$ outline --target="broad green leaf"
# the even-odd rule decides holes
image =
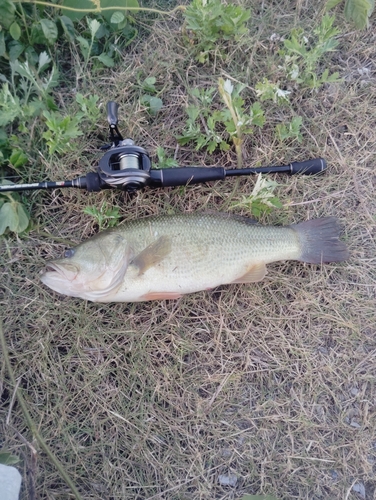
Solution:
[[[11,35],[14,40],[19,40],[19,39],[21,36],[21,29],[18,23],[17,22],[13,22],[10,27],[9,30],[10,35]]]
[[[121,12],[117,11],[112,14],[110,21],[113,24],[118,24],[122,22],[125,18],[124,14]]]
[[[79,42],[81,51],[85,59],[86,58],[89,56],[89,42],[84,38],[80,36],[79,36],[75,39]]]
[[[75,31],[73,23],[71,19],[65,15],[63,15],[59,17],[60,22],[66,35],[70,42],[74,42],[75,38]]]
[[[343,0],[328,0],[326,4],[325,9],[327,11],[333,8]]]
[[[63,0],[62,5],[62,13],[73,21],[79,20],[83,18],[86,14],[91,13],[96,9],[96,0]],[[123,7],[134,7],[138,9],[139,5],[137,0],[100,0],[100,8],[106,7],[111,7],[111,9],[104,11],[98,10],[103,16],[106,20],[110,22],[111,18],[114,13],[118,11],[126,13]],[[87,9],[87,11],[79,12],[64,9],[64,7],[73,8]]]
[[[23,52],[25,48],[23,44],[18,41],[14,40],[10,42],[9,41],[8,48],[10,61],[16,61],[18,58]]]
[[[9,160],[11,164],[14,168],[18,168],[22,166],[28,162],[28,158],[25,153],[21,150],[17,149],[14,149],[11,155]]]
[[[41,19],[41,21],[40,21],[44,35],[47,41],[50,45],[53,45],[57,39],[58,33],[57,27],[55,23],[55,22],[52,21],[48,19]]]
[[[113,67],[114,65],[114,59],[109,56],[105,53],[103,53],[98,56],[98,60],[99,60],[107,67]]]
[[[12,199],[13,200],[9,202],[5,202],[2,206],[0,210],[0,235],[4,234],[4,233],[8,227],[13,233],[14,232],[20,233],[26,229],[29,223],[29,217],[25,209],[21,203]]]
[[[14,465],[18,463],[19,462],[19,458],[17,456],[13,455],[9,452],[3,449],[1,449],[0,452],[0,464],[7,465]]]
[[[38,23],[35,23],[31,26],[30,43],[35,46],[35,45],[40,44],[46,44],[46,39],[41,25],[40,22],[36,22]]]
[[[63,0],[61,9],[63,15],[69,18],[73,21],[78,21],[82,19],[86,15],[95,8],[95,3],[90,0]],[[83,11],[84,12],[77,12],[65,9],[63,7],[74,8],[87,9],[87,12]]]
[[[156,97],[151,97],[150,102],[150,111],[151,115],[155,115],[160,111],[163,106],[163,102],[160,98]]]
[[[100,4],[102,8],[114,7],[109,10],[102,11],[102,14],[105,19],[110,22],[112,15],[118,11],[123,13],[126,15],[128,11],[120,9],[127,7],[131,7],[138,8],[139,5],[137,0],[100,0]],[[137,11],[129,11],[133,14]]]
[[[154,93],[158,92],[155,86],[156,78],[152,76],[151,77],[147,77],[142,83],[142,87],[145,92]]]
[[[38,65],[39,57],[39,56],[33,47],[29,45],[24,52],[26,60],[28,61],[30,65],[35,67],[36,66]]]
[[[353,21],[357,28],[362,29],[368,27],[368,19],[372,13],[374,9],[375,5],[375,0],[346,0],[344,12],[346,19]]]
[[[12,0],[0,0],[0,25],[4,27],[5,29],[9,29],[14,20],[16,8],[15,5]]]

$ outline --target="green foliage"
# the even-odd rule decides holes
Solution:
[[[279,81],[277,84],[273,83],[266,78],[263,78],[262,82],[258,82],[255,87],[256,93],[262,102],[265,101],[270,100],[277,104],[281,104],[289,102],[289,97],[288,97],[291,92],[286,90],[282,90],[279,86]]]
[[[201,63],[208,61],[211,51],[216,48],[219,42],[225,40],[231,40],[238,41],[243,34],[247,32],[246,22],[248,21],[251,15],[249,11],[239,6],[232,4],[225,4],[220,0],[193,0],[185,11],[185,27],[189,35],[188,42],[192,46],[197,59]]]
[[[373,12],[375,7],[375,0],[345,0],[344,10],[344,14],[347,21],[353,22],[358,29],[363,29],[369,27],[369,19]],[[330,10],[338,4],[344,1],[342,0],[328,0],[326,6],[326,10]]]
[[[340,81],[338,73],[329,74],[329,70],[325,69],[321,75],[318,74],[318,66],[320,61],[326,53],[334,51],[339,42],[334,37],[341,32],[336,28],[332,26],[335,20],[334,16],[325,15],[322,20],[320,25],[314,30],[316,41],[311,43],[302,29],[294,29],[291,34],[290,38],[284,41],[285,49],[279,52],[284,58],[284,63],[283,68],[288,78],[298,83],[311,88],[316,89],[324,83]]]
[[[2,235],[9,230],[12,232],[21,233],[26,230],[29,224],[29,214],[25,208],[19,200],[19,195],[16,193],[11,193],[5,192],[0,194],[0,235]],[[11,184],[13,183],[3,181],[2,184]]]
[[[139,83],[140,88],[144,93],[140,97],[140,102],[147,110],[151,116],[156,116],[163,106],[163,100],[158,96],[159,92],[155,86],[156,78],[152,76],[145,79]]]
[[[274,191],[278,186],[277,182],[262,177],[262,174],[258,174],[257,181],[251,194],[242,197],[241,201],[232,205],[231,208],[245,208],[251,212],[255,217],[259,217],[263,214],[270,213],[273,208],[282,208],[282,204],[278,197],[275,196]]]
[[[291,122],[283,124],[278,124],[276,127],[276,134],[279,140],[283,141],[288,139],[297,140],[300,144],[303,139],[302,135],[300,131],[302,124],[302,116],[295,116]]]
[[[7,465],[11,466],[16,464],[19,463],[20,460],[18,456],[13,455],[5,449],[3,448],[4,449],[0,449],[0,464]]]
[[[55,153],[62,154],[71,151],[74,147],[72,140],[82,135],[82,131],[78,127],[80,120],[79,116],[72,117],[70,116],[63,116],[60,112],[44,110],[43,115],[46,119],[47,131],[43,133],[43,137],[46,141],[50,155]]]
[[[145,106],[151,116],[156,116],[163,106],[163,101],[159,97],[147,95],[143,95],[140,100],[142,105]]]
[[[245,103],[240,94],[245,87],[242,83],[234,86],[229,79],[225,81],[220,77],[218,88],[221,96],[226,106],[219,114],[220,118],[233,142],[237,153],[238,167],[242,168],[242,149],[243,136],[246,134],[252,134],[254,125],[261,127],[264,125],[265,121],[263,110],[258,102],[253,103],[247,112],[244,107]]]
[[[196,144],[196,151],[204,147],[211,153],[218,147],[222,150],[229,150],[229,140],[234,144],[237,153],[238,167],[242,166],[242,154],[241,150],[244,134],[253,134],[254,126],[262,127],[265,121],[263,110],[258,102],[253,103],[246,111],[245,102],[240,95],[245,86],[241,84],[234,86],[229,79],[225,81],[220,77],[218,84],[219,93],[225,106],[220,109],[214,109],[213,101],[215,89],[193,89],[190,93],[195,102],[189,105],[186,110],[188,115],[187,125],[182,136],[178,136],[178,142],[184,145],[193,140]]]
[[[176,160],[168,157],[165,151],[165,149],[160,146],[158,146],[156,152],[158,160],[158,163],[154,167],[159,169],[177,167],[179,166]]]
[[[222,150],[228,150],[229,146],[216,129],[220,118],[219,114],[212,109],[213,95],[216,89],[212,87],[207,89],[201,89],[195,88],[189,92],[194,103],[188,105],[186,109],[188,116],[187,123],[182,135],[177,138],[178,142],[183,145],[192,141],[196,143],[196,151],[205,147],[210,154],[218,147]]]
[[[98,105],[99,96],[95,95],[90,95],[89,97],[85,97],[80,93],[76,93],[76,101],[79,105],[81,110],[77,115],[80,121],[84,120],[88,122],[93,125],[96,125],[102,114],[102,112]]]
[[[94,8],[97,8],[99,13],[103,9],[107,9],[102,11],[103,17],[108,21],[118,21],[118,23],[123,22],[125,17],[123,13],[127,11],[127,8],[131,7],[133,12],[137,11],[139,5],[137,0],[101,0],[97,1],[87,0],[63,0],[62,5],[62,12],[68,17],[74,21],[79,21],[85,16],[92,13]],[[75,11],[78,7],[81,11]],[[70,7],[74,10],[69,10]],[[123,17],[120,16],[121,13]],[[107,8],[111,7],[111,9]]]
[[[88,215],[94,217],[98,225],[100,230],[107,228],[114,227],[117,225],[121,216],[119,212],[119,207],[109,207],[105,201],[99,209],[95,206],[89,206],[85,208],[83,212]]]

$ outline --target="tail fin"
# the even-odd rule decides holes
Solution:
[[[301,256],[298,260],[309,263],[317,263],[340,262],[345,260],[349,257],[349,253],[345,243],[339,240],[340,230],[339,220],[334,217],[325,217],[304,222],[290,226],[297,232],[302,248],[302,252]]]

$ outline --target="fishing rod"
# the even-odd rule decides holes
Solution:
[[[249,175],[260,173],[286,173],[292,175],[298,174],[311,175],[320,173],[326,169],[326,161],[320,158],[299,162],[293,162],[287,165],[258,167],[254,168],[228,169],[221,167],[181,167],[162,169],[153,169],[150,158],[145,149],[135,145],[132,139],[124,139],[118,128],[118,104],[110,100],[107,104],[107,118],[109,125],[111,144],[104,145],[100,149],[106,152],[100,160],[96,172],[90,172],[84,176],[72,180],[60,181],[48,181],[26,184],[8,184],[0,186],[0,192],[13,191],[20,191],[61,188],[75,188],[84,189],[88,192],[97,192],[104,189],[117,188],[127,192],[134,192],[145,187],[156,188],[195,184],[219,180],[224,180],[228,177]]]

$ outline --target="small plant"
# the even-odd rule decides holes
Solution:
[[[192,141],[196,143],[196,150],[206,147],[210,154],[218,147],[222,150],[228,150],[229,146],[227,143],[216,130],[217,123],[220,118],[218,114],[212,108],[212,103],[214,98],[215,88],[212,87],[207,89],[200,89],[196,88],[189,92],[194,102],[186,107],[186,111],[188,115],[187,124],[182,135],[177,138],[178,142],[183,145]]]
[[[282,204],[278,197],[275,196],[274,191],[278,186],[277,182],[262,177],[262,174],[258,174],[257,180],[251,195],[243,196],[241,201],[232,205],[231,208],[247,208],[254,216],[259,217],[265,213],[270,213],[273,208],[282,208]]]
[[[301,144],[303,137],[300,130],[302,125],[302,116],[295,116],[289,123],[279,124],[276,127],[276,134],[279,140],[283,141],[288,139],[297,140]]]
[[[363,29],[369,27],[369,19],[373,12],[375,7],[375,0],[345,0],[344,3],[344,14],[347,21],[353,22],[358,29]],[[343,1],[343,0],[328,0],[326,6],[326,10],[330,10]]]
[[[99,96],[95,95],[90,95],[89,97],[85,97],[80,93],[76,93],[76,102],[79,104],[81,111],[76,115],[80,118],[78,119],[87,121],[93,125],[97,125],[99,119],[100,119],[102,112],[98,104]]]
[[[123,12],[118,9],[130,7],[135,11],[139,8],[138,0],[122,0],[118,2],[110,2],[107,0],[98,0],[94,2],[83,0],[63,0],[60,7],[63,15],[59,18],[63,28],[69,40],[74,45],[78,41],[85,63],[82,73],[84,75],[89,62],[106,66],[107,67],[113,67],[116,59],[120,57],[121,51],[125,47],[130,44],[137,34],[137,29],[134,27],[132,18],[127,11]],[[88,29],[81,31],[78,37],[73,23],[81,20],[86,15]],[[102,8],[107,8],[112,6],[115,8],[101,11]],[[98,6],[98,13],[93,13],[94,8]],[[95,15],[94,19],[88,15],[92,16]],[[79,12],[76,7],[80,8]]]
[[[242,167],[242,146],[244,135],[253,133],[253,126],[263,127],[265,120],[260,104],[256,102],[246,111],[244,107],[245,103],[240,94],[245,86],[239,83],[235,88],[229,79],[225,81],[220,77],[218,84],[219,93],[226,108],[212,110],[215,88],[203,89],[195,89],[190,92],[196,103],[189,105],[186,110],[188,115],[187,126],[182,135],[178,139],[179,144],[186,144],[191,141],[196,142],[196,150],[206,147],[210,154],[218,147],[225,151],[229,149],[229,139],[233,142],[237,155],[238,167]]]
[[[221,40],[231,40],[238,41],[243,34],[247,32],[246,22],[250,19],[250,11],[236,5],[230,4],[225,4],[220,0],[193,0],[185,11],[185,28],[188,34],[188,42],[193,48],[199,62],[204,63],[208,60],[211,52],[215,48]]]
[[[334,16],[325,15],[322,20],[320,25],[313,31],[316,36],[316,43],[310,44],[302,29],[296,29],[292,31],[290,38],[284,41],[285,49],[279,52],[284,58],[284,64],[282,67],[286,73],[287,77],[297,83],[316,89],[324,83],[335,82],[339,81],[339,75],[337,72],[330,75],[328,69],[324,70],[320,76],[318,73],[318,63],[326,53],[334,51],[339,42],[334,37],[341,32],[337,28],[333,27],[334,20]]]
[[[156,166],[156,168],[160,169],[167,168],[178,167],[179,166],[176,160],[172,158],[167,157],[167,155],[163,147],[158,146],[156,152],[158,160],[158,162]]]
[[[5,192],[0,194],[0,235],[2,235],[8,230],[17,233],[21,233],[26,230],[29,224],[29,215],[23,204],[19,201],[20,197],[17,193],[11,193]],[[13,184],[8,181],[3,181],[2,184]]]
[[[289,94],[291,94],[291,91],[283,90],[279,87],[279,81],[277,84],[273,83],[266,78],[261,81],[263,82],[258,82],[255,87],[256,94],[260,99],[261,102],[265,101],[270,100],[277,104],[289,103]]]
[[[264,125],[265,121],[263,110],[258,102],[253,103],[247,113],[244,107],[245,102],[240,95],[245,86],[239,83],[235,88],[229,79],[225,81],[220,77],[218,88],[221,96],[227,108],[220,112],[220,118],[224,125],[234,144],[236,150],[238,167],[242,169],[242,145],[244,135],[253,133],[253,125],[261,127]]]
[[[105,201],[99,209],[95,206],[89,206],[85,208],[83,212],[88,215],[94,217],[98,225],[100,230],[107,228],[114,227],[118,224],[120,218],[119,207],[109,207]]]
[[[163,106],[163,102],[161,98],[157,97],[158,91],[156,87],[155,88],[156,78],[154,77],[148,77],[140,84],[141,90],[145,93],[140,97],[140,101],[143,106],[145,106],[151,116],[155,116],[160,111]]]
[[[81,130],[79,130],[78,125],[80,122],[80,117],[78,116],[73,117],[69,116],[64,116],[59,112],[55,111],[51,112],[44,109],[43,114],[46,119],[47,131],[43,133],[43,137],[46,141],[49,151],[51,155],[55,153],[62,154],[71,151],[74,147],[71,141],[83,134]]]

